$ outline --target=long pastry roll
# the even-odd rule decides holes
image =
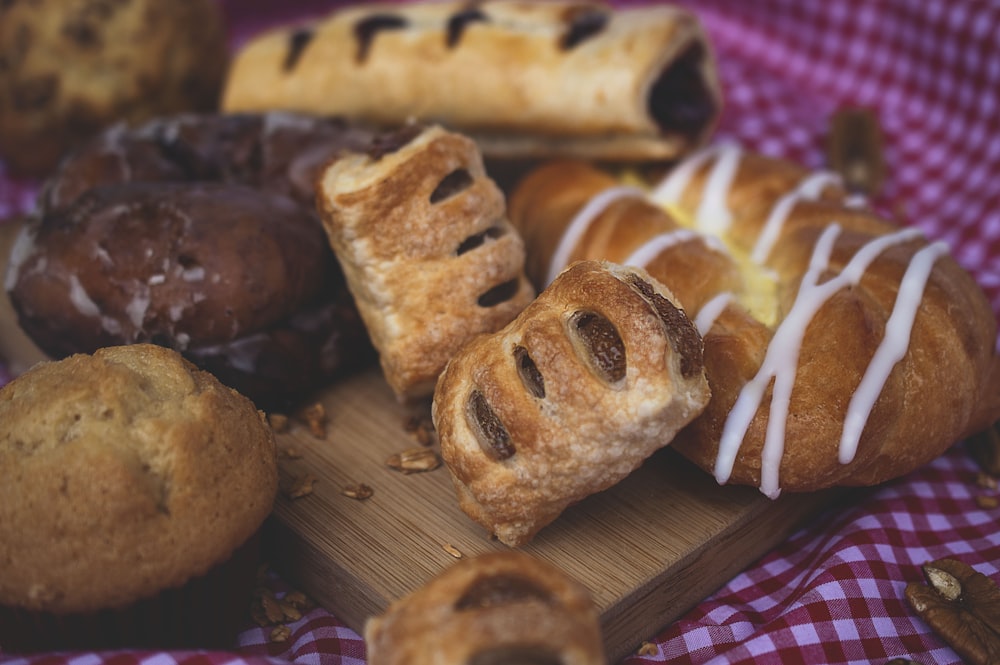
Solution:
[[[286,27],[258,36],[242,48],[233,62],[222,101],[225,111],[280,109],[339,116],[390,126],[412,119],[439,123],[476,138],[485,156],[518,157],[563,153],[592,158],[626,160],[675,158],[705,141],[718,119],[721,101],[713,55],[701,26],[692,13],[667,5],[616,9],[602,2],[488,0],[481,2],[368,3],[341,9],[313,23]]]
[[[671,445],[723,482],[758,485],[770,497],[782,491],[809,491],[837,485],[873,485],[906,473],[939,455],[951,444],[1000,418],[1000,363],[995,351],[997,326],[987,300],[973,279],[951,258],[944,243],[927,241],[916,229],[900,228],[852,201],[833,174],[809,172],[789,162],[772,159],[727,144],[714,146],[680,163],[664,181],[633,188],[587,164],[547,164],[521,181],[509,204],[510,218],[526,237],[530,271],[540,287],[568,261],[603,258],[644,267],[674,293],[704,337],[706,371],[713,395],[704,413],[676,437]]]
[[[533,299],[535,292],[523,272],[524,244],[507,218],[503,194],[485,172],[481,157],[472,140],[436,126],[411,126],[376,138],[368,152],[349,152],[326,168],[318,182],[317,201],[323,224],[379,358],[386,378],[401,402],[431,395],[438,376],[450,358],[473,336],[497,330],[507,324]]]

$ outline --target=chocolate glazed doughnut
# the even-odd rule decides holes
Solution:
[[[370,140],[368,132],[334,121],[280,113],[256,115],[187,115],[157,120],[133,130],[117,126],[66,159],[42,191],[38,213],[30,219],[12,249],[6,287],[22,327],[45,353],[58,357],[114,345],[150,342],[173,348],[266,408],[287,406],[334,377],[374,357],[363,326],[315,212],[312,183],[317,170],[343,150]]]

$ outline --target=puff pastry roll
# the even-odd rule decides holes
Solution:
[[[438,123],[476,138],[486,157],[522,157],[561,154],[608,160],[673,159],[706,141],[717,122],[722,103],[714,56],[696,16],[678,7],[663,4],[617,9],[603,2],[490,0],[478,2],[367,3],[340,9],[313,23],[285,27],[250,40],[235,57],[221,103],[226,111],[281,109],[338,116],[391,127],[411,119]]]
[[[579,262],[568,268],[509,325],[500,332],[473,340],[449,363],[435,390],[432,413],[439,436],[442,455],[451,473],[461,509],[507,544],[515,547],[524,544],[568,506],[623,479],[655,451],[669,443],[678,430],[700,413],[710,397],[703,366],[701,337],[666,289],[644,271],[609,263]]]
[[[350,152],[327,167],[320,178],[316,199],[327,235],[344,271],[346,280],[379,357],[386,378],[400,402],[431,396],[437,378],[452,355],[471,337],[503,328],[533,299],[535,292],[523,273],[524,247],[520,237],[506,218],[504,195],[485,173],[481,156],[472,140],[438,127],[409,126],[393,133],[378,136],[367,153]]]
[[[369,665],[499,665],[503,663],[579,665],[602,665],[606,663],[597,611],[586,588],[559,569],[539,559],[514,551],[485,554],[458,562],[422,587],[390,605],[384,614],[368,620],[364,630]]]

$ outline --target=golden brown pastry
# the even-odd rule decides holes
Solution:
[[[559,569],[538,559],[519,552],[510,551],[485,554],[458,562],[417,590],[391,604],[384,614],[369,619],[364,630],[368,662],[372,665],[483,665],[518,664],[602,665],[606,664],[597,612],[586,589]]]
[[[518,318],[500,332],[473,340],[449,363],[435,390],[432,410],[443,458],[451,472],[461,508],[508,546],[523,545],[568,506],[623,479],[655,451],[669,443],[677,431],[704,409],[709,397],[702,361],[702,341],[696,329],[674,302],[672,295],[644,271],[606,263],[578,262],[561,274]]]
[[[40,364],[0,389],[0,582],[0,647],[6,654],[26,649],[95,648],[150,646],[223,647],[233,639],[245,619],[259,556],[257,536],[277,494],[278,476],[274,437],[266,420],[250,401],[183,359],[176,351],[138,343]]]
[[[55,166],[62,155],[91,136],[118,121],[138,123],[156,116],[186,111],[208,111],[216,108],[228,62],[226,31],[220,6],[212,0],[115,0],[14,0],[0,4],[0,155],[15,173],[42,177]]]
[[[489,0],[479,2],[366,3],[339,9],[316,22],[273,30],[249,42],[235,57],[222,100],[225,111],[256,111],[277,108],[344,117],[393,126],[412,119],[438,123],[476,138],[486,157],[525,157],[560,153],[592,158],[623,160],[675,158],[705,141],[719,117],[721,102],[713,55],[696,16],[678,7],[663,5],[617,9],[604,2]]]
[[[672,446],[724,482],[758,485],[765,494],[775,497],[781,490],[808,491],[838,485],[872,485],[906,473],[937,456],[957,440],[1000,418],[1000,375],[995,351],[996,322],[982,291],[940,243],[930,243],[915,229],[901,229],[850,199],[832,173],[810,173],[794,164],[746,152],[731,144],[719,144],[682,162],[662,181],[646,187],[630,187],[586,164],[548,163],[527,176],[510,198],[510,216],[526,239],[530,272],[540,285],[566,261],[601,258],[644,267],[674,292],[704,335],[706,369],[713,396],[705,412],[679,435]]]
[[[329,238],[381,362],[386,379],[401,401],[429,396],[442,369],[455,352],[474,335],[497,330],[513,319],[535,295],[523,271],[524,245],[506,217],[504,196],[485,172],[479,152],[470,139],[435,126],[411,126],[373,141],[369,151],[351,153],[333,163],[320,177],[317,194],[318,206]]]

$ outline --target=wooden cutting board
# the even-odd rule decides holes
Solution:
[[[281,481],[286,490],[308,475],[316,478],[312,493],[299,499],[280,496],[273,521],[272,564],[286,580],[305,591],[359,633],[367,616],[381,612],[389,602],[413,590],[455,562],[454,550],[466,557],[505,547],[459,511],[447,469],[404,475],[385,464],[389,455],[421,445],[405,424],[414,417],[429,416],[429,404],[419,408],[398,406],[376,367],[324,391],[318,398],[329,418],[325,437],[314,436],[302,419],[293,419],[290,430],[277,436],[280,448],[302,457],[281,456]],[[754,488],[718,486],[714,479],[666,448],[620,484],[571,508],[523,549],[558,566],[589,588],[600,610],[605,643],[611,663],[620,660],[692,606],[699,602],[784,538],[806,518],[844,498],[842,491],[785,497],[772,502]],[[360,502],[341,493],[345,487],[362,483],[374,489],[371,497]]]
[[[311,493],[296,499],[281,491],[269,526],[269,561],[283,578],[312,597],[355,631],[362,633],[365,620],[456,562],[455,552],[467,557],[505,547],[460,512],[446,467],[407,476],[386,466],[388,456],[420,445],[406,424],[414,418],[429,418],[430,405],[399,406],[376,366],[327,388],[308,404],[321,403],[326,413],[326,434],[316,437],[302,418],[292,414],[288,431],[277,434],[282,488],[289,491],[304,478],[315,477]],[[752,487],[719,487],[712,478],[666,448],[621,483],[572,507],[523,550],[556,565],[588,587],[599,609],[609,662],[617,662],[790,534],[803,520],[848,497],[843,491],[790,496],[772,502]],[[0,355],[17,374],[44,357],[19,329],[8,299],[0,296]],[[0,224],[0,271],[5,265],[16,224]],[[343,488],[362,483],[374,489],[371,497],[362,501],[343,495]]]

